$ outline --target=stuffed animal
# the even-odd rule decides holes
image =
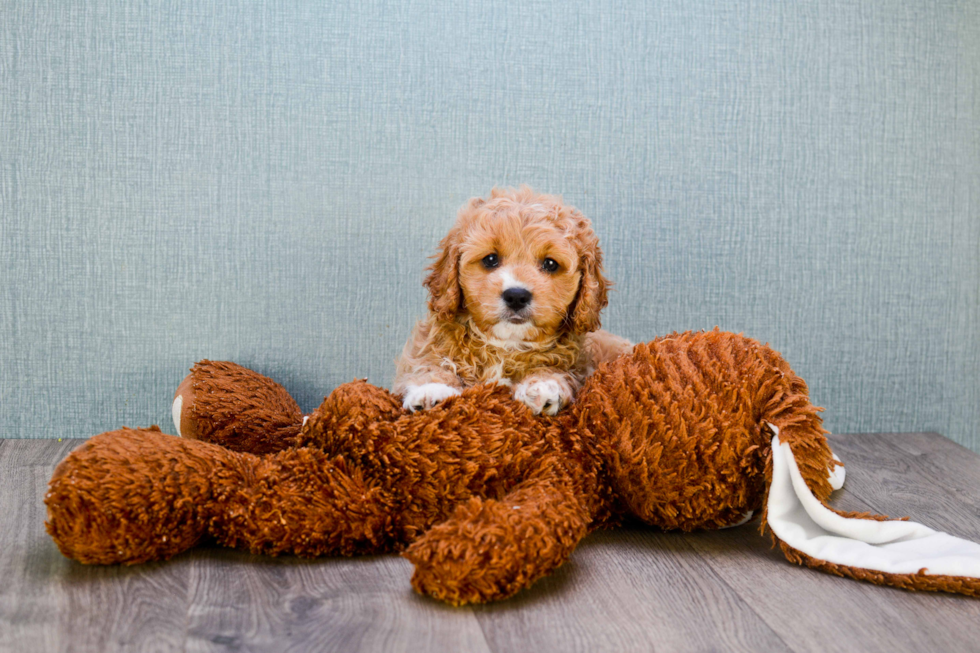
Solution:
[[[589,531],[631,518],[662,528],[686,530],[735,526],[760,513],[761,531],[770,533],[789,560],[840,575],[911,589],[980,594],[980,546],[907,521],[834,511],[823,503],[843,479],[843,469],[828,447],[817,409],[809,401],[806,384],[775,351],[746,337],[718,331],[669,335],[639,346],[591,375],[573,405],[555,417],[535,417],[502,386],[476,386],[424,412],[408,413],[391,393],[360,380],[340,386],[307,418],[281,386],[235,364],[202,361],[178,388],[173,410],[180,437],[165,435],[157,428],[118,430],[93,437],[58,465],[49,484],[47,529],[64,555],[86,564],[138,563],[169,558],[206,538],[261,554],[348,555],[399,551],[415,565],[412,583],[417,591],[456,605],[508,598],[563,563]]]

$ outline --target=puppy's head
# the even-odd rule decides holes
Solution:
[[[582,334],[599,329],[599,313],[606,304],[609,281],[602,275],[602,257],[597,238],[587,218],[556,196],[537,194],[526,186],[516,190],[494,189],[488,199],[474,198],[460,210],[457,222],[440,244],[440,249],[424,283],[430,292],[429,308],[438,319],[451,320],[462,312],[468,313],[480,329],[504,340],[532,341],[548,337],[563,329]]]

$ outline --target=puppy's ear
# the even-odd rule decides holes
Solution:
[[[423,283],[430,293],[428,304],[429,311],[442,321],[452,320],[461,307],[462,299],[462,293],[458,278],[460,251],[457,235],[454,228],[440,243],[438,252],[435,257],[435,262],[426,268],[429,272]]]
[[[579,252],[579,263],[582,273],[578,293],[571,306],[570,315],[570,325],[574,333],[583,334],[598,330],[601,326],[600,312],[608,304],[607,293],[612,284],[602,273],[602,254],[598,244],[598,239],[593,231],[589,222],[585,217],[577,213],[578,233],[575,238]]]
[[[473,215],[473,211],[486,202],[481,198],[473,198],[460,211],[456,224],[440,242],[438,253],[434,256],[435,262],[426,268],[429,272],[422,284],[431,292],[427,307],[440,321],[452,320],[463,307],[463,297],[459,279],[459,266],[463,236],[469,216]]]

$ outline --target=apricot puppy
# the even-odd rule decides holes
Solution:
[[[537,414],[553,415],[570,403],[586,378],[600,363],[632,350],[631,342],[600,329],[600,311],[607,303],[608,281],[602,273],[602,254],[588,218],[556,196],[538,194],[526,186],[516,190],[495,188],[488,199],[474,198],[460,210],[457,221],[441,243],[424,284],[430,292],[428,316],[417,324],[397,363],[393,392],[403,397],[403,406],[411,411],[425,409],[478,383],[498,383],[513,388],[513,395]]]

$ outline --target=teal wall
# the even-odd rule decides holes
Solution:
[[[980,6],[975,2],[720,1],[491,3],[485,0],[333,3],[177,2],[4,2],[0,15],[0,437],[80,437],[117,427],[168,423],[171,392],[195,359],[232,359],[281,380],[309,411],[336,385],[360,376],[385,386],[413,321],[423,314],[422,268],[463,201],[499,185],[527,184],[563,196],[594,219],[616,287],[604,325],[637,341],[675,330],[721,327],[768,341],[806,378],[831,430],[839,432],[937,430],[980,452]]]

